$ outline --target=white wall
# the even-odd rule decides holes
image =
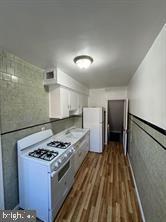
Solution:
[[[130,101],[129,104],[130,113],[131,113],[162,128],[166,129],[166,26],[164,26],[162,30],[157,37],[149,51],[137,70],[135,74],[131,80],[128,87],[128,96]]]
[[[112,100],[125,99],[127,98],[127,87],[110,87],[110,88],[92,89],[89,91],[89,95],[88,104],[90,106],[102,106],[106,108],[107,108],[108,102],[108,100]]]
[[[108,104],[108,100],[123,100],[127,99],[127,87],[110,87],[110,88],[92,89],[89,91],[88,106],[93,107],[104,107],[106,111],[106,136],[105,140],[107,144],[107,120],[108,122],[107,114]]]

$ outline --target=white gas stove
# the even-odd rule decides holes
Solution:
[[[18,161],[19,183],[19,193],[20,207],[24,209],[29,209],[36,210],[37,216],[40,219],[46,222],[52,222],[56,215],[64,200],[72,186],[74,181],[74,177],[73,156],[75,151],[70,142],[61,141],[57,136],[53,136],[52,130],[46,130],[31,135],[22,139],[17,142],[18,152]]]

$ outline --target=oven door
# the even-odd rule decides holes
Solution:
[[[66,161],[61,167],[61,168],[51,174],[51,198],[51,207],[50,212],[51,210],[51,216],[52,220],[53,220],[62,204],[66,197],[73,184],[74,180],[74,174],[73,159],[73,155],[72,155],[69,160]]]

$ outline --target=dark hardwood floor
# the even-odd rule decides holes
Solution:
[[[105,149],[103,154],[89,153],[83,163],[76,176],[74,185],[71,191],[66,199],[55,220],[55,222],[123,222],[142,222],[141,217],[136,197],[135,190],[127,158],[123,154],[122,147],[119,143],[111,142]]]

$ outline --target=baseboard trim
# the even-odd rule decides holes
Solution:
[[[20,204],[16,205],[13,209],[14,210],[18,210],[20,208],[19,205]]]
[[[146,222],[144,214],[143,209],[141,202],[141,201],[138,190],[135,178],[132,166],[130,160],[129,155],[127,155],[128,161],[129,161],[129,165],[130,167],[133,180],[135,188],[137,198],[140,210],[142,219],[143,222]]]

